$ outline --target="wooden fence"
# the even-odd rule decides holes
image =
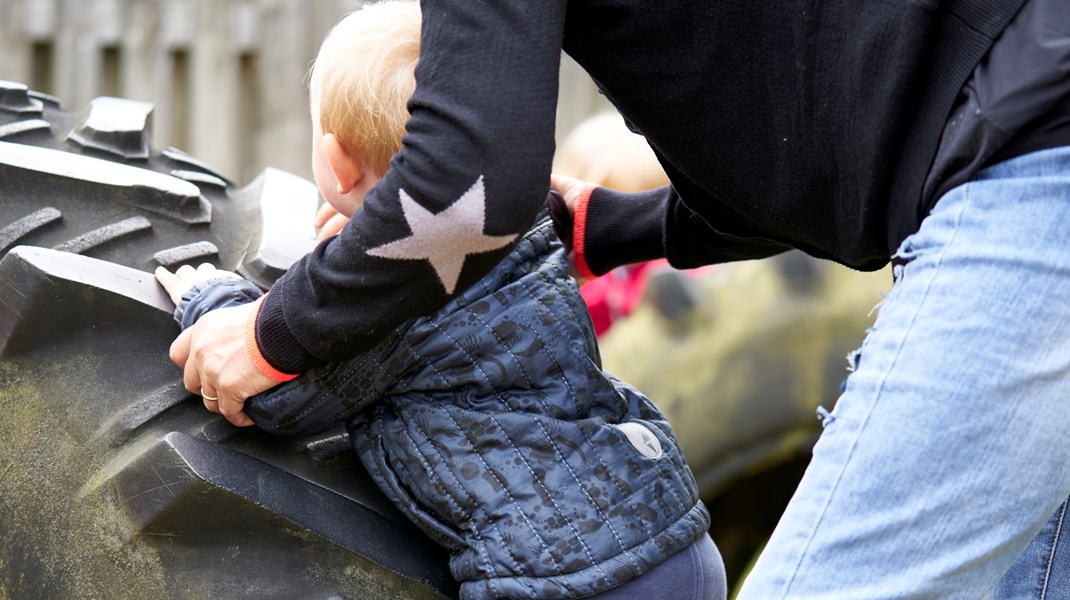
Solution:
[[[175,146],[195,155],[243,185],[268,165],[310,178],[309,154],[310,144],[306,73],[324,35],[339,18],[358,4],[353,0],[0,0],[0,79],[22,82],[37,90],[59,97],[68,109],[80,109],[96,96],[118,96],[154,102],[154,143],[160,147]],[[566,58],[562,68],[558,131],[565,134],[581,119],[606,106],[583,71]]]

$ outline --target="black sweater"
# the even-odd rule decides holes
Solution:
[[[1070,144],[1070,7],[1065,0],[1029,0],[996,40],[959,92],[940,136],[925,135],[925,144],[909,144],[900,152],[905,165],[871,163],[874,184],[882,171],[891,175],[890,190],[909,188],[909,193],[896,194],[880,187],[839,202],[823,202],[819,195],[805,197],[787,187],[776,188],[775,202],[753,198],[740,229],[730,229],[723,214],[714,214],[702,193],[716,183],[708,182],[692,193],[674,179],[676,186],[639,194],[622,194],[606,189],[596,189],[587,208],[585,262],[598,274],[625,263],[667,256],[676,267],[691,267],[711,262],[753,257],[789,246],[860,268],[881,267],[906,236],[914,232],[942,194],[972,177],[982,167],[1029,152]],[[860,140],[841,139],[843,154],[832,149],[790,159],[810,166],[810,176],[818,178],[865,158],[865,153],[852,160],[851,155],[876,142],[860,129]],[[923,111],[904,122],[908,130],[926,125]],[[785,158],[771,166],[765,177],[781,177]],[[778,224],[769,220],[782,212],[786,220]],[[806,155],[806,150],[796,145],[790,151]],[[759,190],[767,183],[757,180],[751,187]],[[834,164],[822,165],[831,156],[839,156]],[[738,241],[729,234],[743,232]],[[929,171],[920,179],[922,165]],[[929,157],[926,163],[915,158],[919,156]]]
[[[608,0],[460,2],[453,0],[423,0],[422,54],[407,136],[389,171],[342,234],[321,244],[274,285],[257,320],[257,342],[267,361],[280,370],[293,373],[327,361],[344,359],[374,344],[400,322],[433,311],[489,271],[510,246],[468,244],[479,230],[492,241],[527,230],[545,198],[552,155],[559,54],[562,48],[582,64],[628,121],[646,136],[667,169],[675,188],[639,198],[645,219],[656,219],[661,238],[623,239],[587,250],[591,268],[623,260],[667,256],[678,266],[766,256],[793,247],[858,268],[873,269],[884,265],[900,240],[915,231],[930,200],[922,194],[948,118],[964,83],[1025,0],[799,0],[784,2],[684,0],[668,2]],[[589,218],[607,226],[637,213],[593,198]]]

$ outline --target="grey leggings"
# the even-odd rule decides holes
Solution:
[[[594,600],[725,600],[727,593],[726,575],[722,559],[710,536],[706,534],[692,545],[679,552],[643,575],[609,591],[588,598]]]

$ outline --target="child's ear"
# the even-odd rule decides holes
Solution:
[[[364,174],[359,160],[347,152],[338,139],[333,133],[327,133],[322,137],[323,150],[327,164],[338,184],[338,193],[344,195],[353,190]]]

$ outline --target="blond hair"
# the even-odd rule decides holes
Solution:
[[[387,171],[391,157],[399,151],[409,115],[407,103],[415,88],[414,72],[419,52],[421,14],[417,1],[387,0],[364,6],[343,18],[326,36],[311,71],[310,82],[311,105],[323,133],[333,133],[350,156],[359,157],[377,175],[382,176]]]
[[[621,116],[614,112],[603,112],[585,120],[572,131],[562,144],[555,159],[554,171],[558,173],[621,191],[631,192],[647,190],[668,184],[669,180],[655,155],[643,137],[630,131]]]

